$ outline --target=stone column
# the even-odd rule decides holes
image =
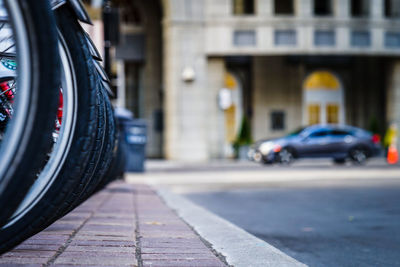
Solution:
[[[384,15],[384,0],[372,0],[374,1],[370,1],[370,10],[372,19],[383,19]]]
[[[126,108],[126,96],[125,69],[125,65],[123,60],[118,60],[116,64],[117,64],[117,96],[116,103],[117,107]]]
[[[303,17],[310,18],[313,16],[313,1],[311,0],[295,0],[295,11],[297,16],[300,17],[305,18]]]
[[[224,158],[225,130],[224,111],[221,110],[218,105],[218,95],[220,90],[226,85],[224,80],[226,71],[225,66],[225,62],[223,58],[209,58],[207,62],[207,68],[208,76],[207,74],[208,90],[207,112],[208,116],[208,153],[211,158]]]
[[[387,107],[386,111],[387,115],[387,124],[395,123],[400,130],[400,60],[394,61],[392,67],[390,75],[389,73],[389,78],[387,94]],[[400,140],[398,140],[398,149],[400,149]]]
[[[257,5],[256,10],[258,15],[262,17],[268,17],[268,18],[274,15],[274,0],[260,0],[256,1]]]
[[[223,16],[228,16],[232,15],[233,11],[233,1],[229,0],[206,0],[206,4],[207,10],[206,9],[207,17],[210,18],[217,18]]]
[[[343,19],[347,19],[350,17],[351,9],[350,0],[335,0],[334,3],[334,8],[335,16],[338,18]]]
[[[164,118],[165,123],[164,142],[165,157],[172,160],[185,161],[204,161],[209,158],[208,147],[208,123],[211,116],[207,110],[208,93],[207,82],[207,62],[205,52],[205,37],[204,20],[205,0],[164,0],[164,20],[163,24],[164,32],[164,96]]]

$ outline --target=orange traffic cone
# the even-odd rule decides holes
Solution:
[[[388,151],[387,158],[387,162],[390,164],[394,164],[398,163],[398,153],[396,145],[390,145]]]

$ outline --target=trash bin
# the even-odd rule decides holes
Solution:
[[[132,119],[130,120],[126,120],[120,121],[122,128],[121,134],[123,138],[123,142],[125,143],[125,156],[126,160],[125,171],[132,172],[144,172],[145,153],[145,149],[147,141],[147,125],[145,120],[137,119]]]
[[[120,134],[119,141],[122,145],[125,162],[125,171],[132,172],[144,172],[145,155],[145,151],[147,140],[147,124],[145,120],[141,119],[133,119],[133,113],[127,109],[119,107],[115,109],[115,113],[117,120]]]

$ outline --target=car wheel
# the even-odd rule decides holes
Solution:
[[[288,149],[284,148],[279,153],[279,161],[281,164],[285,164],[288,165],[292,163],[294,159],[293,153]]]
[[[262,158],[262,154],[259,152],[255,152],[253,156],[253,158],[254,162],[259,163],[261,163],[263,159]]]
[[[355,148],[350,151],[350,157],[353,161],[355,163],[360,165],[365,164],[365,163],[367,159],[367,151],[365,149],[361,148]]]
[[[337,158],[333,159],[334,163],[338,165],[342,165],[346,163],[346,159],[344,158]]]

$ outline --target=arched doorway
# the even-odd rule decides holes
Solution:
[[[230,91],[231,99],[231,106],[224,111],[225,133],[225,157],[233,157],[234,151],[232,145],[236,139],[239,129],[242,117],[243,117],[243,104],[242,85],[240,80],[234,73],[230,72],[226,72],[225,77],[225,88]]]
[[[343,87],[338,78],[330,71],[321,71],[313,71],[305,80],[303,84],[303,125],[324,124],[330,123],[331,124],[345,124],[345,108]]]
[[[162,143],[163,137],[163,82],[162,63],[163,56],[162,51],[163,47],[162,42],[162,27],[163,9],[160,0],[114,0],[113,4],[120,9],[120,31],[121,35],[119,44],[115,48],[115,57],[116,61],[115,68],[119,77],[117,105],[131,110],[136,118],[145,119],[147,123],[148,142],[146,148],[147,157],[155,158],[159,158],[163,157]]]

